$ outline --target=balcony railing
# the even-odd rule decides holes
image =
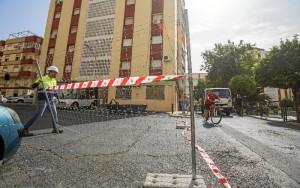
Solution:
[[[24,48],[23,51],[23,53],[28,53],[33,52],[31,53],[39,54],[40,52],[38,49],[34,48]]]
[[[37,74],[37,73],[29,71],[20,71],[19,73],[19,77],[25,77],[36,78]]]
[[[22,59],[21,61],[21,65],[26,65],[24,64],[29,65],[34,65],[35,63],[36,62],[32,59]]]

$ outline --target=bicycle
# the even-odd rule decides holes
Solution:
[[[215,103],[211,105],[209,111],[208,115],[208,119],[210,118],[213,124],[215,124],[215,125],[220,123],[222,119],[222,112],[217,108]],[[204,113],[203,117],[204,119],[206,118]]]

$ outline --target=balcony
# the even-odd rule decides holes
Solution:
[[[21,65],[35,65],[35,61],[34,60],[30,58],[31,59],[22,59],[21,61]]]
[[[25,43],[34,42],[36,42],[40,44],[42,43],[43,38],[36,36],[27,36],[29,37],[25,37]]]
[[[150,77],[151,76],[158,75],[162,75],[162,69],[150,69],[149,72]]]
[[[1,40],[0,42],[0,46],[5,46],[6,41]]]
[[[8,72],[8,73],[10,77],[10,78],[17,77],[18,77],[18,72]],[[6,73],[2,72],[0,72],[0,77],[4,78],[2,77],[4,77]]]
[[[37,73],[29,71],[20,71],[18,75],[19,77],[23,77],[36,78],[37,74]]]
[[[17,54],[22,53],[22,49],[14,49],[12,50],[7,50],[3,52],[3,56],[4,55]]]
[[[31,53],[40,54],[40,50],[39,50],[35,48],[24,48],[23,51],[23,53]]]
[[[119,77],[123,78],[126,77],[130,77],[130,70],[120,70],[119,73]]]
[[[71,19],[71,26],[78,26],[79,20],[79,15],[73,15]]]
[[[76,34],[78,33],[70,33],[69,36],[68,40],[68,44],[75,44],[76,40]]]
[[[128,60],[132,58],[132,47],[122,47],[121,50],[121,60],[127,60],[128,58]]]
[[[13,60],[9,61],[2,61],[1,65],[2,64],[4,66],[16,65],[20,65],[20,60]]]
[[[131,4],[133,5],[126,5],[125,10],[125,16],[123,17],[134,17],[135,9],[135,4]]]

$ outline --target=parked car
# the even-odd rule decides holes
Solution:
[[[8,160],[15,154],[19,147],[21,142],[22,137],[21,136],[23,128],[23,124],[22,124],[18,115],[15,111],[10,108],[0,105],[0,164]]]
[[[7,99],[7,103],[33,103],[34,97],[33,95],[26,95],[22,96],[14,97],[10,97]]]
[[[7,103],[12,103],[14,99],[18,98],[17,97],[9,96],[7,99]]]
[[[7,98],[4,97],[4,95],[0,95],[0,103],[6,103],[7,102]]]

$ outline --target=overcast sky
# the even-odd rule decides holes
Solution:
[[[216,43],[225,43],[229,40],[233,41],[237,43],[242,40],[246,43],[256,44],[257,47],[268,50],[274,45],[278,45],[281,39],[292,39],[294,34],[300,34],[300,0],[185,0],[189,14],[189,18],[192,56],[193,72],[200,72],[200,64],[202,63],[201,52],[212,49]],[[28,30],[40,36],[44,35],[45,26],[47,18],[50,0],[0,0],[0,13],[1,11],[0,21],[1,25],[0,30],[0,40],[6,40],[10,34]]]

